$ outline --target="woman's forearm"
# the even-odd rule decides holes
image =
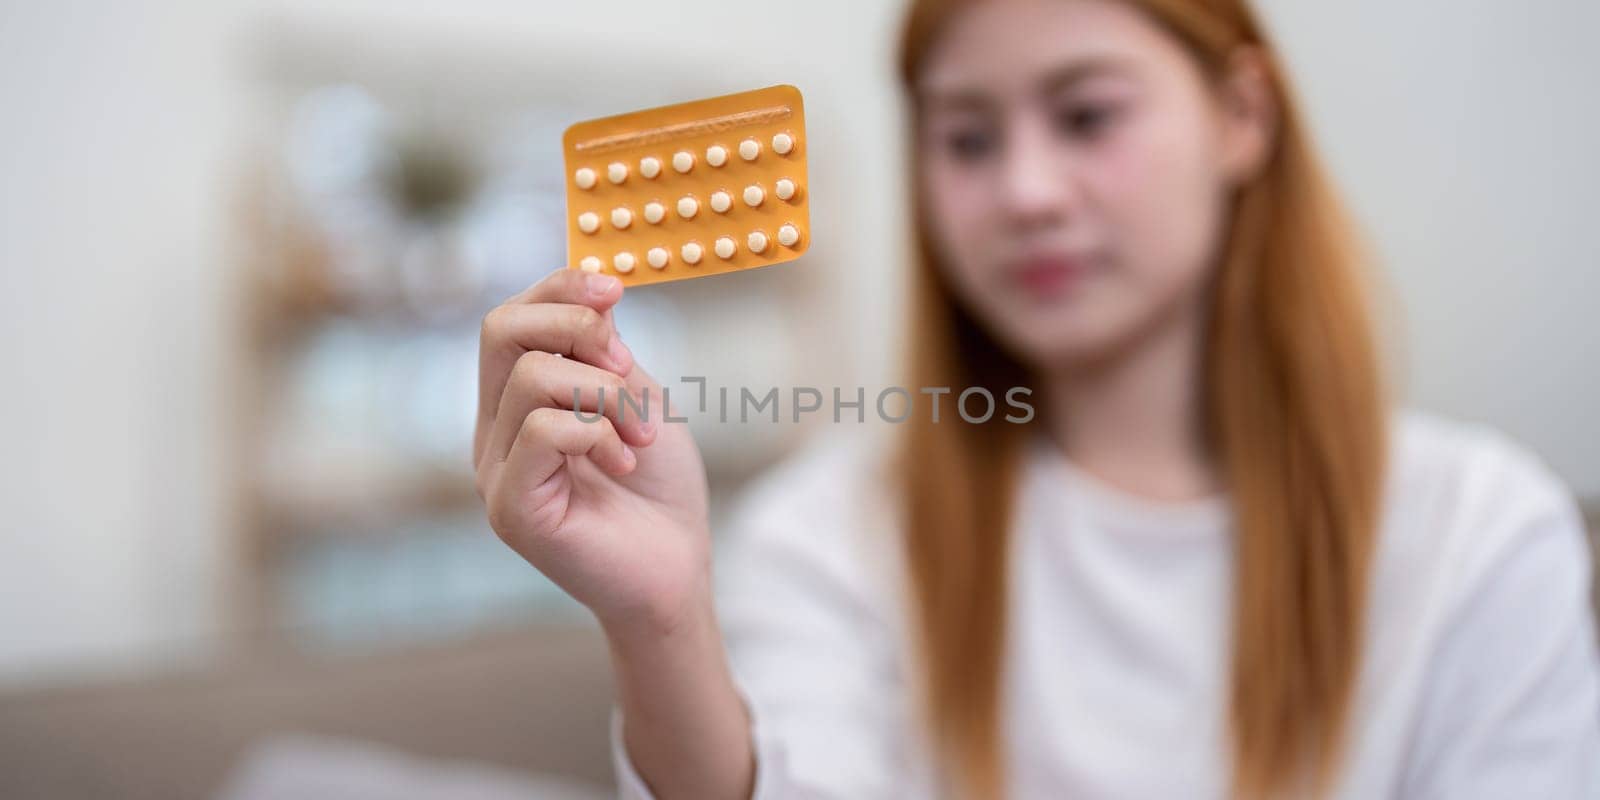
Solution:
[[[752,793],[755,770],[748,713],[734,686],[717,621],[709,600],[671,629],[605,624],[617,683],[618,700],[623,719],[623,739],[630,761],[658,799],[703,798],[710,800],[746,800]]]

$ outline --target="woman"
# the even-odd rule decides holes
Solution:
[[[586,425],[570,409],[595,406],[599,390],[660,394],[609,322],[622,288],[607,277],[560,270],[486,318],[476,466],[493,527],[515,550],[595,612],[610,642],[619,691],[615,754],[625,795],[667,798],[912,797],[1600,797],[1600,699],[1581,522],[1564,488],[1534,459],[1495,433],[1388,409],[1350,238],[1263,32],[1239,0],[929,0],[913,3],[903,43],[903,78],[912,101],[920,258],[910,362],[917,387],[1033,388],[1033,423],[934,421],[928,402],[896,432],[891,455],[870,443],[821,445],[764,480],[745,503],[713,613],[704,470],[684,426],[617,416]]]

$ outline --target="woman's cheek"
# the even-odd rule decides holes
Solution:
[[[938,252],[944,253],[947,267],[962,273],[977,271],[983,269],[980,256],[985,250],[985,235],[986,216],[981,187],[956,170],[935,166],[928,170],[925,198],[931,199],[929,233]],[[962,275],[968,279],[982,276]]]
[[[1160,142],[1145,125],[1130,125],[1119,130],[1096,150],[1088,178],[1101,211],[1113,229],[1108,234],[1119,239],[1133,238],[1128,234],[1147,232],[1150,222],[1162,210],[1152,205],[1160,202],[1160,196],[1171,188],[1163,184],[1171,178],[1168,172],[1172,159],[1164,157],[1160,150]],[[1124,245],[1137,243],[1123,240]]]
[[[1175,122],[1170,125],[1148,125],[1129,130],[1126,137],[1108,148],[1096,177],[1104,209],[1123,266],[1135,271],[1138,282],[1161,284],[1183,283],[1206,266],[1213,233],[1218,226],[1217,178],[1207,164],[1204,142],[1194,137],[1175,136],[1178,131],[1195,131],[1196,127]]]

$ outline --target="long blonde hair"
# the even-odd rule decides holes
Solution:
[[[1386,405],[1355,239],[1255,17],[1242,0],[1129,0],[1152,20],[1183,42],[1204,71],[1217,78],[1238,46],[1254,45],[1268,55],[1279,112],[1272,152],[1263,170],[1237,191],[1211,297],[1202,391],[1206,436],[1220,463],[1233,508],[1235,561],[1228,716],[1234,796],[1250,798],[1326,791],[1335,773],[1360,668],[1368,580],[1379,514],[1386,447]],[[972,798],[1004,795],[999,690],[1006,640],[1007,555],[1013,496],[1027,427],[994,420],[987,424],[937,423],[920,414],[907,424],[901,446],[906,555],[926,717],[953,788]],[[916,240],[918,268],[911,299],[911,378],[920,386],[983,386],[998,395],[1030,377],[964,309],[936,266],[919,203]],[[941,27],[970,0],[914,0],[906,21],[901,48],[900,77],[909,92]]]

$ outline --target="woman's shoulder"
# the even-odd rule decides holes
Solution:
[[[1412,410],[1395,412],[1391,449],[1391,468],[1388,485],[1389,501],[1405,510],[1429,514],[1442,523],[1445,519],[1491,521],[1533,512],[1544,512],[1572,505],[1571,493],[1563,482],[1538,455],[1500,430],[1485,424],[1463,421]]]
[[[1544,494],[1561,494],[1565,487],[1539,456],[1504,432],[1487,424],[1456,419],[1411,409],[1399,409],[1393,415],[1393,448],[1397,457],[1398,475],[1403,479],[1460,483],[1488,479],[1512,479],[1516,488]]]
[[[1388,513],[1375,570],[1365,670],[1368,683],[1362,729],[1374,750],[1396,742],[1394,731],[1406,730],[1405,796],[1468,791],[1467,784],[1505,786],[1554,781],[1592,785],[1597,732],[1591,710],[1600,697],[1589,585],[1592,558],[1577,507],[1565,485],[1541,459],[1507,435],[1489,427],[1412,413],[1403,415],[1394,432]]]
[[[1513,557],[1533,551],[1585,573],[1589,560],[1581,515],[1568,487],[1538,455],[1502,431],[1484,424],[1456,420],[1411,410],[1397,411],[1391,433],[1391,459],[1385,494],[1383,550],[1393,572],[1415,582],[1430,574],[1465,591],[1486,579]]]

